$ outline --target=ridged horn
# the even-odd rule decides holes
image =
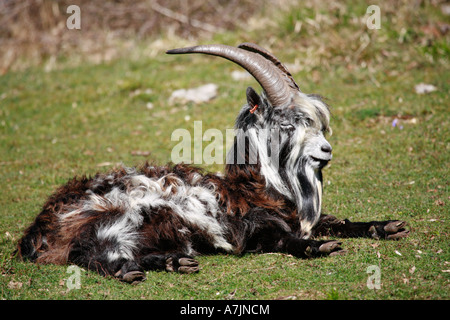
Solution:
[[[280,72],[280,70],[270,61],[259,54],[243,49],[225,45],[215,44],[217,45],[202,45],[184,48],[169,50],[165,53],[170,54],[182,54],[199,53],[222,57],[231,61],[239,65],[250,73],[258,82],[266,93],[268,99],[273,107],[279,107],[286,106],[291,101],[292,95],[292,90]]]
[[[260,54],[262,56],[273,63],[287,78],[287,80],[291,87],[295,90],[300,90],[298,85],[297,84],[289,71],[285,65],[275,56],[270,52],[256,44],[247,42],[239,45],[238,48],[242,48],[242,49]]]

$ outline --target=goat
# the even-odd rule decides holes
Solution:
[[[247,101],[238,115],[235,123],[236,135],[222,175],[206,173],[200,168],[182,163],[157,166],[146,163],[138,167],[114,169],[112,172],[74,178],[51,195],[39,214],[18,243],[18,256],[38,263],[74,264],[132,283],[145,280],[145,270],[161,270],[189,273],[200,271],[195,255],[224,253],[240,255],[251,252],[284,252],[300,258],[309,258],[345,254],[338,240],[314,240],[319,236],[368,237],[379,239],[399,239],[407,236],[406,222],[397,220],[362,222],[352,222],[321,214],[322,198],[322,170],[332,158],[332,148],[325,136],[330,130],[330,112],[328,106],[320,96],[303,93],[285,66],[271,53],[255,44],[244,43],[236,47],[221,45],[206,45],[170,50],[168,54],[201,53],[225,58],[241,66],[255,78],[263,90],[260,95],[250,86],[246,92]],[[250,161],[251,155],[256,149],[257,161]],[[274,149],[268,147],[275,141],[278,147]]]

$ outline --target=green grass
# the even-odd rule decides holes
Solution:
[[[408,221],[411,234],[407,239],[393,242],[364,239],[345,239],[342,246],[349,251],[346,256],[304,260],[281,254],[247,255],[240,257],[224,255],[198,257],[202,271],[192,276],[149,271],[146,282],[133,287],[85,270],[81,274],[81,290],[68,290],[66,284],[68,277],[67,266],[39,265],[17,261],[11,255],[23,231],[37,214],[46,198],[58,186],[73,176],[105,171],[121,163],[130,166],[142,163],[147,158],[133,155],[133,151],[152,151],[148,158],[160,163],[168,163],[174,142],[169,138],[176,128],[186,128],[192,132],[194,120],[203,120],[203,131],[209,128],[224,130],[233,126],[234,119],[245,100],[245,88],[249,85],[258,86],[253,80],[235,82],[229,73],[237,68],[223,59],[192,56],[176,57],[161,55],[153,59],[143,57],[131,61],[125,58],[99,65],[79,65],[46,72],[40,66],[0,77],[0,262],[0,298],[5,299],[267,299],[286,298],[309,299],[448,299],[450,290],[449,213],[449,95],[448,44],[440,38],[428,47],[419,46],[420,26],[413,23],[423,15],[436,20],[444,19],[436,8],[425,6],[407,17],[410,28],[403,42],[398,41],[399,25],[387,19],[377,34],[370,33],[371,43],[362,56],[351,57],[353,43],[346,35],[358,28],[351,24],[352,17],[360,15],[361,8],[331,14],[346,23],[338,26],[342,35],[340,56],[329,57],[327,52],[318,55],[318,60],[308,60],[308,53],[296,41],[305,41],[304,37],[318,35],[317,43],[327,45],[326,36],[305,25],[300,34],[290,37],[293,21],[303,17],[299,12],[291,12],[289,19],[268,31],[217,35],[210,42],[237,43],[250,40],[264,44],[268,37],[282,37],[272,46],[275,53],[289,62],[296,57],[310,61],[309,65],[294,74],[303,91],[319,93],[328,98],[332,108],[333,135],[329,138],[334,154],[333,162],[324,172],[324,212],[355,221],[402,219]],[[201,85],[211,81],[219,85],[219,95],[212,101],[201,105],[185,104],[168,105],[168,98],[173,90]],[[372,265],[379,266],[381,273],[381,290],[367,289],[367,268]],[[439,90],[425,95],[416,94],[413,86],[421,82],[434,84]],[[221,165],[203,166],[210,171],[222,171]],[[314,20],[314,10],[306,10],[306,16]],[[392,122],[396,117],[402,126],[393,127]],[[147,102],[153,102],[154,109],[146,109]],[[397,54],[381,55],[382,49]],[[344,62],[347,52],[351,58],[349,63]],[[349,52],[344,51],[348,40]],[[312,70],[317,77],[311,79]]]

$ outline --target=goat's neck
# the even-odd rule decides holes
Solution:
[[[299,224],[299,232],[305,237],[309,236],[312,228],[317,222],[321,212],[322,194],[322,174],[320,170],[316,170],[309,166],[305,160],[300,159],[291,165],[281,163],[279,167],[274,165],[266,158],[258,156],[257,164],[248,164],[249,157],[248,150],[246,149],[244,158],[247,162],[243,164],[238,164],[234,162],[227,164],[225,168],[226,179],[233,185],[242,190],[241,203],[245,202],[248,208],[256,206],[263,206],[264,201],[269,204],[268,208],[272,205],[278,209],[282,207],[295,213],[296,219]],[[243,190],[252,190],[252,194],[245,194]],[[236,141],[233,147],[235,151],[237,146]]]

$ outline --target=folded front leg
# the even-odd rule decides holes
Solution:
[[[405,221],[395,220],[381,221],[359,222],[352,222],[348,219],[340,220],[331,215],[321,215],[319,222],[317,224],[313,230],[312,234],[314,237],[327,236],[333,236],[346,238],[347,237],[364,237],[378,239],[396,240],[408,236],[409,230],[405,230],[406,223]]]

